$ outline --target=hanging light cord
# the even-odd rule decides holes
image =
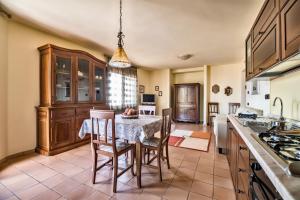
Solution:
[[[124,43],[123,41],[123,37],[125,37],[125,36],[122,31],[122,0],[120,0],[120,21],[119,21],[120,23],[119,32],[117,37],[119,38],[118,43],[118,47],[123,47]]]

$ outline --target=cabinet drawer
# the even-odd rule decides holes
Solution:
[[[268,26],[272,21],[278,13],[279,9],[279,4],[278,0],[266,0],[260,13],[253,27],[253,38],[252,36],[253,42],[254,47],[259,40],[265,33]]]
[[[241,137],[239,137],[239,153],[240,159],[242,159],[245,164],[245,166],[249,166],[249,159],[250,153],[249,149]]]
[[[54,119],[67,118],[76,116],[75,115],[75,109],[69,109],[63,108],[65,109],[56,109],[51,111],[51,118]]]
[[[90,114],[90,110],[93,108],[76,108],[76,116],[80,115],[89,116]]]
[[[274,20],[267,29],[263,36],[259,41],[256,46],[253,50],[252,57],[253,55],[253,68],[254,74],[258,74],[259,73],[267,68],[268,68],[280,60],[280,44],[279,27],[280,29],[279,22],[279,17],[278,17],[274,19]]]

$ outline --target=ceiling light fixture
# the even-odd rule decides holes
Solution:
[[[191,58],[192,57],[194,56],[191,54],[181,54],[183,55],[179,55],[176,57],[182,60],[187,60]]]
[[[118,47],[115,51],[110,61],[109,62],[109,66],[114,67],[122,68],[126,68],[131,67],[131,64],[123,47],[124,46],[123,37],[125,37],[125,36],[122,31],[122,0],[120,0],[120,26],[118,34]]]

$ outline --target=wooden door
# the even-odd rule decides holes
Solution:
[[[253,31],[252,42],[254,46],[256,45],[266,32],[266,30],[269,25],[273,20],[278,13],[279,9],[279,5],[278,0],[266,0],[255,22],[253,26]]]
[[[279,27],[280,29],[279,22],[279,17],[278,17],[274,19],[274,20],[266,30],[263,36],[258,42],[254,49],[252,54],[253,60],[253,68],[254,74],[257,74],[264,70],[268,68],[280,60],[280,44]]]
[[[175,85],[175,117],[177,121],[182,121],[199,122],[199,84],[178,84],[180,85]]]
[[[285,6],[281,12],[281,23],[282,45],[282,59],[284,59],[294,54],[295,53],[300,52],[300,0],[290,0]]]
[[[74,117],[67,117],[69,118],[53,119],[51,123],[52,128],[51,129],[51,149],[55,149],[61,147],[66,146],[72,143],[74,143]]]

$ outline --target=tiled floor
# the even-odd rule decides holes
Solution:
[[[130,172],[124,174],[118,180],[118,193],[112,194],[112,171],[109,166],[103,169],[98,172],[95,186],[91,182],[91,157],[90,146],[86,145],[61,154],[56,156],[47,157],[36,154],[16,160],[0,172],[0,200],[5,199],[39,199],[43,200],[68,199],[107,200],[105,199],[138,200],[207,200],[211,199],[224,200],[231,200],[235,199],[231,178],[227,161],[224,155],[218,154],[214,147],[214,141],[212,140],[209,148],[209,152],[203,152],[173,147],[170,147],[170,157],[171,169],[168,170],[165,163],[163,169],[163,182],[159,183],[156,169],[147,167],[143,167],[142,182],[143,188],[139,190],[136,186],[136,178],[132,177]],[[180,129],[199,130],[203,127],[190,124],[178,124],[176,128]],[[101,158],[99,162],[103,162],[105,158]],[[121,162],[125,163],[124,157]]]

